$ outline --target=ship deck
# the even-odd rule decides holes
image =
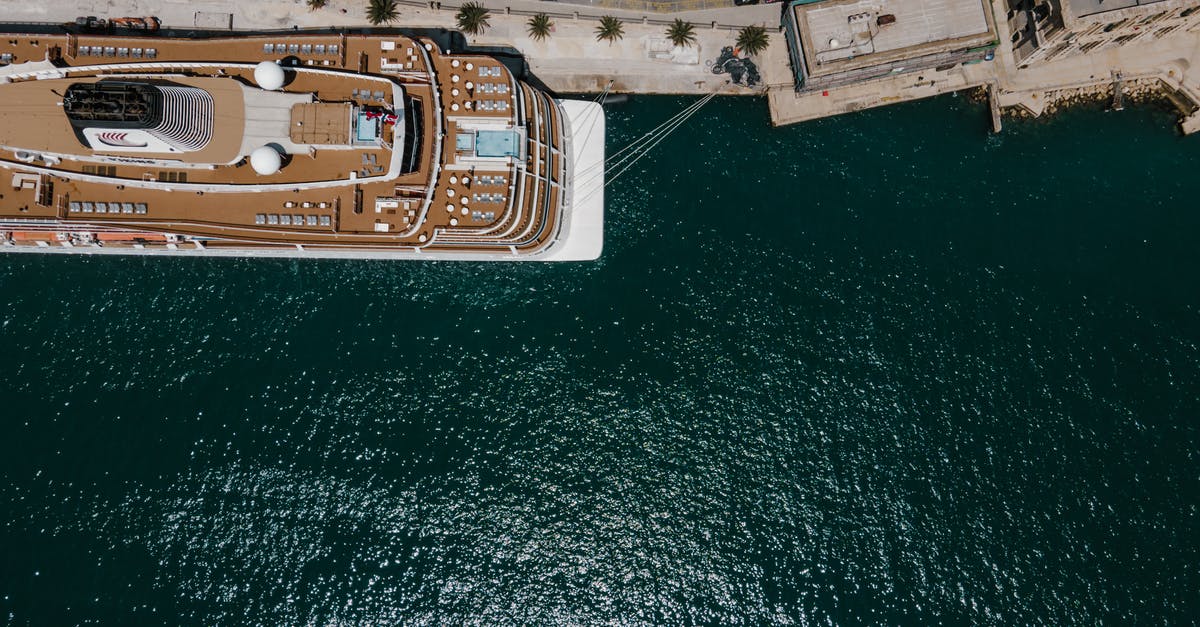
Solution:
[[[0,72],[0,190],[0,231],[9,245],[117,247],[151,247],[184,243],[209,249],[289,247],[519,256],[542,251],[559,237],[570,169],[562,111],[550,97],[517,81],[503,64],[483,55],[444,55],[431,41],[395,36],[299,34],[205,39],[146,37],[8,35],[0,40],[0,51],[13,57]],[[99,81],[151,81],[206,90],[214,97],[215,133],[203,150],[175,155],[139,154],[86,146],[73,134],[61,105],[61,95],[70,84]],[[247,155],[257,144],[286,145],[282,168],[270,175],[258,174]],[[289,81],[277,91],[257,87],[254,72],[259,61],[284,61]],[[398,136],[416,139],[400,147],[391,142]],[[399,113],[393,127],[381,115]],[[37,245],[52,232],[54,241]]]

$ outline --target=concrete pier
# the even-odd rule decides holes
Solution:
[[[1125,77],[1156,77],[1175,94],[1188,129],[1196,130],[1195,103],[1200,103],[1200,50],[1194,33],[1184,31],[1144,43],[1127,45],[1018,68],[1010,45],[1011,35],[1006,19],[995,21],[999,46],[992,61],[899,74],[845,86],[796,92],[784,34],[779,30],[782,5],[774,4],[690,10],[670,14],[533,0],[478,0],[491,11],[489,28],[481,35],[468,37],[470,45],[512,47],[524,54],[533,75],[547,87],[561,93],[601,92],[611,82],[614,93],[766,95],[773,125],[783,125],[987,85],[995,131],[1000,128],[999,108],[1018,107],[1035,116],[1045,111],[1047,96],[1066,88],[1111,84],[1114,71]],[[234,30],[257,30],[366,27],[366,0],[330,0],[325,8],[310,11],[301,0],[258,0],[246,3],[212,0],[70,0],[64,3],[11,3],[3,18],[15,22],[67,23],[82,15],[157,15],[165,28],[189,29],[217,23],[230,24]],[[764,84],[754,89],[732,83],[728,74],[714,74],[710,67],[724,46],[734,46],[739,29],[748,25],[765,25],[770,33],[770,46],[755,58]],[[401,0],[394,28],[455,28],[455,13],[464,0],[437,1]],[[695,24],[696,45],[674,49],[665,38],[666,26],[676,17]],[[600,17],[610,15],[623,21],[624,37],[612,43],[598,42],[594,33]],[[540,42],[526,33],[529,16],[545,12],[553,22],[552,35]],[[994,0],[992,8],[997,16],[1006,13],[1004,0]],[[679,7],[710,6],[714,3],[704,0]]]
[[[988,83],[987,96],[990,110],[992,133],[1000,133],[1002,129],[1001,108],[999,98],[999,90],[998,85],[994,82]]]
[[[988,86],[989,96],[1000,108],[1019,107],[1030,115],[1039,116],[1047,107],[1047,96],[1064,89],[1111,85],[1118,71],[1126,80],[1132,77],[1153,77],[1161,80],[1164,86],[1176,92],[1186,101],[1200,103],[1200,51],[1194,33],[1182,32],[1141,44],[1111,48],[1089,55],[1080,55],[1018,69],[1011,47],[1001,44],[995,51],[995,58],[989,62],[887,77],[841,88],[798,93],[785,81],[771,81],[769,98],[773,124],[782,125],[863,109],[917,99],[980,86]],[[1006,20],[996,20],[999,42],[1011,41],[1011,34]],[[1003,0],[997,0],[992,7],[999,16],[1005,13]],[[767,68],[773,72],[781,64],[769,61]],[[1190,115],[1189,105],[1180,105],[1181,114]]]
[[[1182,119],[1180,124],[1181,130],[1186,136],[1200,131],[1200,114],[1194,113]]]
[[[1118,70],[1114,70],[1111,72],[1113,84],[1113,98],[1111,108],[1115,111],[1120,111],[1124,109],[1124,86],[1122,73]]]
[[[547,87],[559,93],[599,92],[612,81],[615,93],[634,93],[760,95],[763,90],[732,84],[728,75],[712,74],[711,63],[725,46],[734,46],[739,29],[750,24],[766,25],[772,32],[771,47],[784,47],[783,39],[772,31],[779,24],[779,4],[734,7],[730,0],[725,8],[691,10],[669,15],[596,6],[534,0],[477,0],[490,10],[490,27],[479,36],[467,36],[470,45],[512,47],[523,53],[534,76]],[[82,15],[118,16],[131,15],[156,15],[164,27],[182,30],[232,24],[233,30],[271,30],[321,28],[371,28],[365,17],[367,0],[330,0],[324,8],[310,11],[302,0],[256,0],[250,3],[224,0],[70,0],[63,3],[10,3],[1,19],[12,22],[67,23]],[[456,29],[455,12],[468,0],[398,0],[398,20],[384,27],[403,29]],[[696,45],[673,51],[664,33],[676,16],[695,25]],[[597,41],[595,33],[600,17],[610,15],[622,20],[624,37],[611,43]],[[527,34],[527,20],[537,13],[546,13],[553,21],[552,34],[544,40],[536,41]],[[709,2],[694,2],[685,6],[707,6]]]

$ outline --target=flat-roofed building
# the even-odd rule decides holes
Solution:
[[[1200,3],[1196,0],[1009,0],[1009,26],[1020,25],[1021,31],[1014,30],[1012,43],[1018,68],[1041,61],[1048,61],[1120,46],[1152,41],[1172,34],[1200,30]]]
[[[797,0],[789,6],[784,19],[797,90],[820,89],[851,84],[900,73],[947,67],[989,58],[997,42],[992,12],[985,0]]]

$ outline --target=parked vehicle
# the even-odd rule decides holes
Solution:
[[[93,16],[81,16],[76,18],[75,25],[80,28],[94,30],[103,30],[107,28],[108,24],[107,20]]]
[[[157,17],[150,16],[148,17],[129,17],[113,18],[110,23],[115,27],[126,28],[136,30],[140,30],[155,31],[159,29],[160,23]]]

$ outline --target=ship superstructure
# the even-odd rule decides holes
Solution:
[[[289,34],[284,36],[220,37],[197,39],[94,35],[7,35],[0,46],[0,160],[0,250],[38,250],[479,259],[593,259],[602,247],[604,118],[598,104],[556,100],[518,80],[502,63],[483,55],[445,53],[430,39],[383,35]]]

